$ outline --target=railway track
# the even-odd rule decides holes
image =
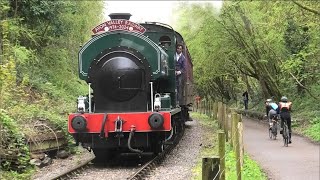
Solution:
[[[90,162],[95,158],[93,157],[92,157],[78,165],[73,168],[69,169],[65,171],[60,174],[56,175],[56,176],[51,178],[51,180],[61,180],[70,179],[76,175],[81,174],[81,172],[82,172],[86,169],[90,167]]]
[[[155,168],[161,164],[166,157],[175,147],[183,136],[184,132],[184,128],[183,131],[179,134],[176,137],[173,141],[172,144],[166,145],[164,146],[166,146],[163,152],[160,153],[155,157],[151,160],[146,163],[140,168],[135,172],[130,175],[128,175],[129,177],[125,179],[132,180],[140,180],[146,178]],[[91,163],[94,158],[95,157],[93,157],[71,169],[65,171],[51,178],[51,180],[64,180],[71,179],[82,174],[84,171],[92,167],[92,163]]]
[[[150,174],[151,171],[159,165],[161,164],[161,163],[165,158],[175,147],[179,142],[183,136],[184,132],[184,128],[183,127],[183,131],[177,136],[173,142],[173,144],[169,145],[165,150],[153,159],[140,168],[139,170],[128,178],[126,179],[131,180],[139,180],[143,179]]]

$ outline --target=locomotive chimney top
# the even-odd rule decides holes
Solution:
[[[109,14],[109,17],[112,19],[124,19],[129,20],[132,15],[129,13],[113,13]]]

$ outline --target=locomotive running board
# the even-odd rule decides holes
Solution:
[[[171,112],[171,115],[174,115],[180,112],[181,112],[181,107],[177,108],[176,108],[172,110],[171,110],[170,114]]]

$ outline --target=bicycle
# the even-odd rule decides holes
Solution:
[[[287,120],[284,120],[283,131],[282,135],[283,135],[284,146],[287,147],[288,147],[289,141],[289,131],[287,123]]]
[[[278,127],[277,129],[278,123],[277,115],[276,117],[275,115],[272,119],[272,126],[273,127],[269,128],[269,135],[270,139],[272,139],[276,140],[277,135],[277,131]]]

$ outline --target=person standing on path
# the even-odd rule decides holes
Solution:
[[[243,96],[243,100],[245,108],[245,110],[248,110],[248,92],[246,91],[241,95]]]

